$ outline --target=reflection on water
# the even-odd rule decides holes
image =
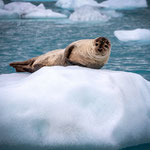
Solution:
[[[120,10],[121,13],[123,13],[123,17],[114,18],[104,23],[68,23],[67,19],[63,19],[51,20],[47,19],[29,20],[1,20],[0,23],[0,73],[6,73],[15,72],[8,64],[13,61],[21,61],[35,56],[40,55],[54,49],[60,48],[64,48],[70,43],[76,40],[88,38],[95,38],[99,36],[103,36],[107,37],[111,40],[112,46],[112,50],[110,59],[108,63],[104,68],[105,69],[117,70],[128,71],[134,72],[140,74],[149,81],[150,79],[150,46],[150,42],[122,42],[117,39],[113,34],[115,30],[126,29],[146,28],[149,29],[150,25],[149,19],[150,9],[148,8],[141,8],[143,9],[129,10]],[[54,2],[52,2],[52,9],[54,9]],[[47,6],[50,7],[50,5]]]

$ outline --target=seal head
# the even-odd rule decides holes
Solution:
[[[111,46],[110,42],[107,38],[103,37],[100,37],[96,39],[94,43],[96,47],[96,49],[95,47],[96,52],[100,53],[98,54],[103,56],[107,55],[107,54],[110,50]]]
[[[109,58],[111,49],[111,44],[109,40],[107,38],[103,37],[99,37],[95,39],[91,39],[81,40],[71,43],[65,50],[65,55],[64,53],[65,58],[65,61],[67,65],[78,65],[91,68],[97,69],[101,68],[104,64],[106,64]]]

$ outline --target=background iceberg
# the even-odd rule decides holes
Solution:
[[[104,22],[109,20],[111,18],[107,16],[100,12],[100,10],[98,8],[86,5],[85,7],[85,5],[77,9],[70,15],[69,19],[73,21],[99,21]]]
[[[42,4],[41,4],[37,6],[31,3],[27,2],[11,2],[13,3],[9,3],[5,5],[4,10],[6,13],[7,14],[11,13],[9,17],[13,16],[11,14],[15,13],[15,14],[17,13],[20,17],[21,18],[66,18],[67,16],[63,14],[55,12],[50,9],[46,9],[44,5]],[[0,12],[0,16],[3,16],[2,12]]]
[[[42,9],[40,10],[39,8],[39,10],[28,13],[22,16],[24,18],[67,18],[67,16],[66,15],[54,12],[52,10],[48,9]]]
[[[0,8],[1,10],[4,6],[4,4],[3,0],[0,0]]]
[[[5,9],[0,9],[0,18],[7,18],[5,19],[12,18],[19,18],[20,17],[19,14],[11,11],[3,10]]]
[[[76,9],[75,10],[70,16],[69,19],[73,21],[84,22],[97,22],[97,21],[101,22],[105,22],[112,18],[113,17],[121,17],[122,15],[122,14],[117,12],[114,10],[110,10],[100,9],[97,7],[87,5],[83,5],[85,6],[82,6]]]
[[[128,41],[150,41],[150,30],[146,29],[137,29],[133,30],[118,30],[114,32],[114,35],[121,41],[127,42]]]
[[[68,145],[93,144],[110,150],[146,142],[150,142],[150,83],[137,74],[123,72],[119,72],[103,70],[96,70],[78,67],[45,67],[32,74],[18,74],[0,75],[0,79],[1,83],[0,88],[0,98],[1,102],[0,105],[0,143],[4,143],[8,144],[15,143],[26,143],[45,145],[61,145],[63,144]]]
[[[84,5],[98,6],[97,5],[99,4],[94,0],[58,0],[56,4],[56,6],[69,9],[73,9],[78,8]]]
[[[11,2],[13,3],[9,3],[5,5],[5,9],[10,11],[15,12],[21,15],[34,11],[38,9],[37,6],[33,5],[32,3],[26,2]]]
[[[108,8],[117,9],[129,9],[134,8],[147,7],[147,4],[146,0],[107,0],[99,4],[100,6]]]

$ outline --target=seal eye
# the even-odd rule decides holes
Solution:
[[[98,46],[98,43],[96,43],[96,46]]]
[[[106,48],[108,48],[108,45],[103,46]]]

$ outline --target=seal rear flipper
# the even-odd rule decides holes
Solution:
[[[26,61],[18,62],[13,62],[9,64],[11,66],[16,69],[16,72],[30,72],[31,73],[35,71],[32,66],[32,65],[35,61],[37,59],[33,58]]]

